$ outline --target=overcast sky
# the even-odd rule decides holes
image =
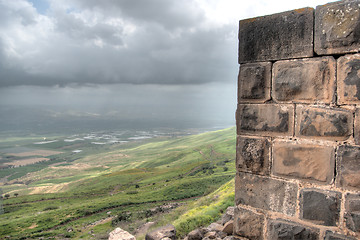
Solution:
[[[153,107],[153,114],[161,114],[177,112],[190,115],[197,111],[202,116],[218,111],[224,118],[233,120],[236,99],[237,57],[237,42],[238,20],[263,15],[309,6],[313,7],[328,2],[319,0],[304,0],[300,1],[282,0],[255,0],[249,1],[235,0],[12,0],[0,0],[0,106],[22,105],[27,106],[39,106],[56,109],[66,109],[104,114],[115,109],[119,111],[127,107],[127,110]]]

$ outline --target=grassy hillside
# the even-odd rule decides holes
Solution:
[[[61,142],[46,144],[47,149],[63,152],[55,156],[50,156],[50,162],[32,164],[37,166],[28,166],[0,171],[0,178],[6,176],[8,180],[7,184],[2,186],[4,194],[9,194],[10,198],[3,200],[4,214],[0,215],[0,238],[7,236],[11,239],[28,239],[42,237],[49,237],[83,239],[107,239],[108,232],[118,225],[132,232],[143,222],[159,219],[159,213],[164,212],[164,205],[183,206],[178,209],[184,214],[188,208],[197,198],[213,192],[225,183],[232,179],[235,173],[235,128],[228,129],[183,137],[159,137],[139,142],[133,142],[125,144],[106,146],[101,145],[97,146],[91,145],[84,141],[75,145]],[[183,222],[192,222],[184,219],[191,219],[191,212],[177,220],[173,217],[175,224],[181,229],[190,229],[194,224],[189,227],[185,226]],[[15,139],[27,147],[31,146],[24,139]],[[75,155],[72,151],[80,147],[84,150],[80,153]],[[5,142],[1,142],[0,149],[7,147]],[[227,193],[225,199],[231,199],[231,195]],[[205,217],[208,221],[216,216]],[[224,207],[211,207],[218,210]],[[175,217],[181,216],[179,211]]]

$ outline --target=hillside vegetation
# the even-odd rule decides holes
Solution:
[[[202,224],[206,224],[218,217],[220,212],[233,203],[232,182],[235,172],[235,128],[182,137],[161,137],[128,143],[108,146],[101,145],[96,146],[81,142],[82,153],[73,154],[73,150],[80,147],[80,144],[54,142],[41,147],[53,151],[59,151],[55,156],[48,156],[49,160],[17,168],[0,170],[0,178],[7,177],[7,183],[0,186],[7,197],[3,200],[4,214],[0,214],[0,239],[7,237],[11,239],[29,239],[43,237],[82,239],[107,239],[108,232],[118,225],[133,233],[138,226],[148,221],[165,222],[173,222],[181,234]],[[26,139],[14,139],[11,143],[20,142],[26,147],[30,146]],[[0,150],[8,145],[10,140],[0,142]],[[3,154],[0,158],[8,160],[8,156]],[[168,210],[177,208],[171,212]]]

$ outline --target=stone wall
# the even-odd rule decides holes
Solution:
[[[238,81],[237,135],[236,182],[235,199],[236,205],[234,230],[236,235],[250,239],[360,239],[360,53],[360,1],[340,1],[312,8],[307,8],[266,16],[242,20],[239,24],[239,59],[240,67]]]

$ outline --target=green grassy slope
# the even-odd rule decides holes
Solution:
[[[132,231],[134,227],[131,223],[141,219],[151,220],[153,214],[149,209],[155,208],[168,203],[186,203],[215,191],[218,187],[232,179],[235,173],[235,128],[189,136],[173,138],[157,138],[144,143],[133,143],[119,147],[115,145],[110,147],[90,146],[88,152],[83,153],[70,161],[57,160],[56,165],[50,165],[16,179],[10,184],[3,187],[4,192],[10,193],[11,197],[3,201],[5,214],[0,215],[0,239],[7,236],[11,239],[28,239],[42,237],[76,238],[87,239],[93,237],[89,231],[98,239],[106,237],[108,232],[118,224],[123,224],[127,230]],[[19,197],[13,197],[14,192],[19,193]],[[64,151],[63,155],[70,156]],[[180,219],[177,226],[182,224]],[[209,220],[215,216],[205,218]],[[57,145],[54,149],[61,147]]]

